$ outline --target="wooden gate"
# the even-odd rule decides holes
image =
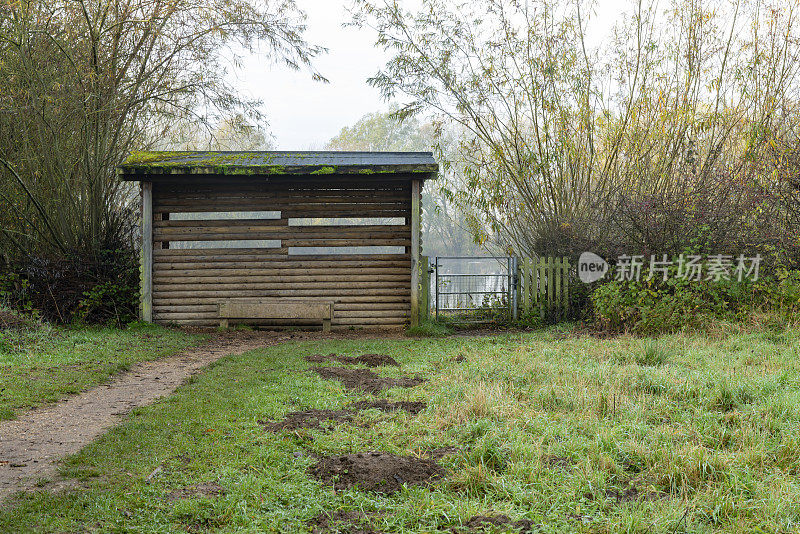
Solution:
[[[569,296],[570,264],[568,258],[541,257],[536,259],[526,258],[519,258],[517,278],[518,304],[519,309],[523,314],[538,313],[542,319],[549,318],[556,320],[566,318],[569,312]]]

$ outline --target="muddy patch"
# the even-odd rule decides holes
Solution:
[[[323,378],[337,380],[343,384],[345,388],[374,394],[390,388],[397,387],[408,388],[416,386],[424,382],[424,379],[418,377],[414,378],[409,377],[393,378],[379,376],[373,372],[366,369],[356,369],[336,367],[314,367],[313,370]]]
[[[336,511],[332,512],[319,514],[306,523],[310,527],[312,534],[320,534],[332,532],[342,532],[350,534],[381,534],[381,532],[371,527],[371,517],[378,514],[358,511]]]
[[[374,401],[360,401],[352,404],[351,407],[357,410],[377,409],[384,412],[405,411],[411,414],[416,415],[428,406],[424,402],[418,401],[389,401],[385,399],[379,399]]]
[[[294,430],[304,428],[322,429],[332,427],[335,423],[344,422],[351,422],[355,416],[356,412],[352,410],[311,409],[309,410],[287,413],[282,421],[269,421],[259,420],[258,422],[265,430],[275,432],[286,430]]]
[[[207,482],[203,483],[195,484],[174,490],[167,495],[167,499],[171,501],[183,499],[200,498],[206,498],[210,499],[219,497],[225,495],[226,491],[224,488],[215,482]]]
[[[369,367],[390,366],[400,367],[400,365],[395,359],[388,355],[376,354],[366,354],[357,357],[343,356],[333,353],[326,355],[316,354],[303,357],[306,361],[314,363],[339,362],[345,364],[361,364]]]
[[[445,475],[444,469],[431,459],[397,455],[383,452],[366,452],[323,458],[309,469],[311,475],[324,483],[340,489],[357,488],[361,490],[389,494],[399,491],[404,484],[411,485],[427,484]]]
[[[513,521],[508,516],[501,514],[488,516],[478,515],[472,517],[465,523],[464,528],[452,528],[453,533],[464,533],[462,534],[492,531],[499,529],[506,531],[513,530],[522,533],[533,532],[534,524],[531,520],[522,519],[517,521]]]

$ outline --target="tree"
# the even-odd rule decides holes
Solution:
[[[266,128],[253,123],[240,112],[222,120],[214,129],[209,129],[208,125],[192,123],[184,123],[179,127],[173,128],[170,138],[161,141],[154,144],[154,150],[176,150],[180,151],[197,150],[248,151],[270,150],[274,148],[272,136]]]
[[[367,114],[351,126],[346,126],[325,145],[327,150],[370,151],[438,151],[443,147],[450,146],[443,141],[455,138],[452,134],[448,136],[435,135],[435,124],[421,122],[418,117],[411,117],[401,121],[395,117],[397,110],[387,112],[379,112]],[[453,177],[447,172],[442,172],[437,180],[427,182],[423,191],[423,214],[421,225],[423,253],[430,256],[480,254],[481,248],[476,242],[465,218],[453,201],[448,189]]]
[[[308,68],[315,79],[324,80],[310,65],[324,49],[304,41],[304,15],[291,0],[222,0],[210,3],[193,0],[104,0],[96,3],[83,0],[36,0],[7,3],[0,12],[0,55],[3,75],[0,79],[0,157],[5,164],[0,197],[8,208],[0,217],[3,250],[16,254],[93,253],[100,249],[119,246],[133,227],[132,190],[116,179],[115,168],[132,149],[148,148],[168,137],[176,126],[189,121],[209,130],[229,116],[240,122],[259,122],[262,114],[259,102],[243,98],[226,81],[226,64],[232,58],[235,64],[241,53],[265,49],[265,55],[297,69]]]
[[[461,205],[472,207],[472,215],[500,245],[525,254],[572,253],[594,247],[601,252],[673,252],[700,240],[720,251],[741,247],[754,238],[787,231],[777,207],[767,200],[777,183],[766,150],[783,136],[781,125],[797,120],[794,103],[798,102],[798,1],[752,4],[736,0],[719,5],[699,0],[673,3],[668,11],[639,0],[603,45],[593,48],[585,41],[591,3],[543,0],[489,0],[477,4],[422,0],[420,9],[411,12],[393,0],[357,0],[353,24],[375,28],[379,44],[392,58],[370,81],[388,99],[402,98],[405,102],[397,114],[402,119],[422,112],[436,114],[437,120],[458,124],[465,132],[452,165],[463,181],[453,195]]]

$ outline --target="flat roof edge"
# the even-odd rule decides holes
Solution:
[[[124,164],[117,167],[117,174],[124,181],[147,181],[145,177],[156,175],[161,176],[189,177],[200,175],[216,175],[230,177],[265,176],[308,176],[345,175],[367,177],[373,176],[405,174],[418,175],[420,179],[435,179],[439,171],[439,164],[400,164],[378,165],[251,165],[247,166],[231,165],[182,165],[178,164],[160,165],[152,165]]]

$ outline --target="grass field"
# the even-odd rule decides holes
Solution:
[[[93,327],[63,328],[37,325],[0,331],[0,420],[13,418],[19,410],[54,401],[66,395],[82,391],[105,381],[113,374],[123,371],[136,362],[160,358],[199,342],[201,337],[149,325],[140,324],[124,329]]]
[[[800,526],[800,333],[796,330],[760,330],[707,336],[683,334],[656,339],[575,337],[552,329],[532,334],[478,338],[408,339],[288,343],[221,360],[166,400],[134,412],[125,423],[65,462],[62,472],[86,488],[66,494],[39,493],[23,497],[13,510],[0,511],[0,532],[187,532],[308,532],[320,514],[336,514],[350,523],[329,526],[327,531],[455,532],[474,515],[506,514],[514,521],[530,519],[536,532],[796,532]],[[348,355],[383,353],[393,356],[402,366],[374,369],[384,376],[422,376],[428,380],[415,388],[386,390],[377,397],[427,402],[421,413],[361,411],[352,421],[326,424],[319,428],[269,431],[258,421],[279,420],[290,410],[336,409],[373,396],[350,391],[313,373],[304,355],[333,353]],[[317,458],[372,450],[414,456],[444,446],[456,451],[438,460],[447,475],[428,486],[408,486],[392,495],[326,485],[308,474]]]

